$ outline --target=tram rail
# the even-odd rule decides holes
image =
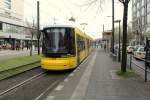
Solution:
[[[10,88],[5,90],[0,93],[0,97],[8,93],[8,92],[12,92],[10,91],[14,90],[19,87],[23,86],[27,83],[29,83],[38,78],[39,77],[40,77],[46,73],[48,71],[43,71],[45,72],[42,72],[38,74],[33,76],[34,77],[29,78],[24,81],[23,81],[16,85]]]

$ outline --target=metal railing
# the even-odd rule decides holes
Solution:
[[[136,65],[134,66],[144,71],[144,81],[147,82],[148,77],[148,73],[150,73],[150,69],[146,63],[150,63],[150,61],[143,59],[139,59],[139,60],[144,62],[145,63],[144,67],[138,64],[134,61],[133,60],[133,54],[126,54],[130,56],[129,59],[127,56],[127,60],[129,60],[129,64],[126,65],[128,66],[130,70],[133,70],[133,65]],[[118,57],[117,53],[111,53],[111,55],[116,62],[118,58]],[[121,56],[121,58],[122,58],[122,57]],[[127,62],[128,64],[128,61]]]
[[[129,67],[131,71],[132,69],[132,64],[133,64],[137,67],[144,71],[144,79],[146,83],[147,81],[147,74],[150,73],[150,69],[149,71],[148,66],[146,63],[150,63],[150,61],[148,61],[144,59],[138,59],[144,62],[145,63],[144,67],[143,67],[135,62],[134,60],[133,62],[133,54],[128,54],[126,55],[130,55],[129,62]]]

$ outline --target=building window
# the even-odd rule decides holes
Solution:
[[[148,14],[147,17],[147,23],[150,23],[150,14]]]
[[[145,23],[145,21],[143,20],[145,20],[143,16],[142,18],[142,25],[146,24]]]
[[[0,24],[0,31],[2,31],[3,27],[1,21]]]
[[[140,3],[138,1],[137,3],[137,9],[141,8],[140,7]]]
[[[5,0],[5,6],[7,9],[11,9],[11,0]]]
[[[147,6],[147,13],[149,13],[150,11],[150,3],[148,3]]]
[[[142,16],[144,16],[144,10],[145,12],[144,7],[142,7],[141,12]]]
[[[146,0],[142,0],[142,6],[144,6],[144,1]]]

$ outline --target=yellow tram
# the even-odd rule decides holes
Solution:
[[[63,26],[57,25],[49,27],[47,27],[43,28],[42,32],[43,36],[42,55],[43,54],[41,61],[41,66],[43,69],[50,70],[62,70],[73,69],[77,67],[91,52],[92,51],[92,47],[93,39],[77,28],[75,27],[70,26],[66,26],[62,25]]]

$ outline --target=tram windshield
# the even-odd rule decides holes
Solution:
[[[74,42],[72,41],[74,41],[73,34],[71,30],[72,29],[66,28],[48,28],[44,30],[43,39],[43,53],[46,54],[44,53],[49,54],[64,54],[73,53]]]

